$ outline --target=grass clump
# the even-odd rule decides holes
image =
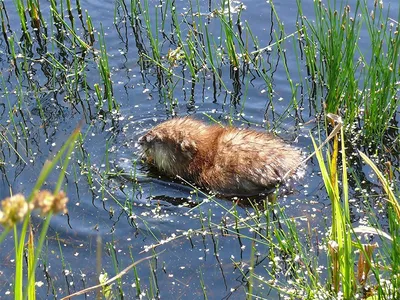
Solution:
[[[296,299],[358,299],[397,299],[399,295],[399,250],[400,210],[398,199],[393,191],[393,184],[366,155],[360,152],[359,155],[377,176],[382,185],[384,193],[387,199],[386,208],[389,223],[385,230],[379,228],[373,209],[366,213],[368,226],[355,226],[351,217],[349,178],[356,175],[348,172],[349,168],[344,130],[340,123],[330,147],[320,148],[313,139],[317,159],[326,191],[331,203],[332,214],[328,221],[325,236],[316,246],[312,241],[319,238],[311,228],[306,217],[292,218],[286,215],[284,208],[272,202],[263,208],[258,205],[253,206],[254,212],[248,219],[241,218],[232,210],[227,210],[227,214],[235,220],[224,227],[227,232],[238,235],[242,241],[246,239],[253,241],[252,246],[257,245],[256,250],[252,249],[249,264],[240,267],[244,278],[248,281],[247,297],[265,297],[265,286],[275,291],[281,296]],[[254,269],[257,265],[254,261],[263,261],[266,258],[269,267]],[[267,247],[265,258],[260,258],[261,245]],[[335,121],[340,122],[340,118],[336,117]]]
[[[38,177],[36,184],[28,198],[21,194],[17,194],[7,198],[2,201],[2,209],[0,212],[0,223],[5,229],[0,236],[0,243],[2,243],[10,231],[13,231],[15,246],[15,268],[14,295],[15,299],[24,299],[29,295],[30,299],[35,299],[35,270],[51,219],[53,214],[68,212],[65,204],[69,201],[64,192],[60,191],[61,185],[79,132],[78,128],[69,138],[57,154],[53,160],[46,163]],[[46,218],[41,228],[37,246],[34,245],[33,233],[30,224],[30,218],[32,210],[39,210],[40,214]],[[61,160],[64,157],[59,177],[54,192],[40,189],[44,182],[51,172]],[[24,278],[24,251],[26,242],[28,245],[28,270]],[[18,225],[21,221],[23,224],[20,229]],[[26,240],[26,236],[29,231],[28,240]]]
[[[383,175],[372,161],[364,154],[360,152],[360,156],[373,170],[381,182],[387,198],[387,211],[389,219],[388,233],[373,227],[365,226],[354,227],[350,215],[348,167],[347,161],[344,132],[342,127],[340,131],[334,138],[331,152],[327,150],[326,161],[321,149],[313,141],[325,188],[331,201],[332,209],[331,224],[324,248],[328,259],[325,267],[329,272],[329,276],[325,281],[310,269],[311,273],[300,273],[306,266],[315,265],[316,261],[301,246],[296,248],[298,257],[297,261],[302,260],[302,266],[292,265],[295,273],[302,274],[300,278],[296,277],[293,289],[288,287],[287,282],[276,285],[267,283],[273,288],[284,294],[311,299],[318,295],[324,294],[326,298],[334,298],[353,299],[357,298],[368,299],[376,298],[381,299],[396,299],[399,295],[399,282],[398,277],[399,263],[398,259],[399,249],[398,236],[400,225],[399,203],[392,190],[390,180]],[[295,227],[284,234],[284,240],[298,240],[297,235],[300,227]],[[363,242],[359,234],[364,235],[369,233],[376,235],[375,242]],[[277,248],[281,248],[282,233],[277,238],[276,244]],[[368,222],[372,224],[376,224],[372,210]],[[341,174],[338,173],[341,165]],[[322,267],[317,265],[316,269]]]
[[[326,89],[317,95],[323,99],[323,110],[329,113],[339,114],[343,116],[345,126],[352,127],[357,120],[361,120],[361,127],[366,142],[371,141],[380,142],[390,127],[390,123],[397,111],[400,104],[398,75],[400,70],[399,48],[400,50],[399,23],[389,18],[390,8],[385,9],[382,2],[375,1],[372,12],[369,11],[367,1],[357,0],[352,8],[346,1],[329,1],[325,4],[321,1],[314,1],[315,21],[310,20],[302,13],[302,2],[298,1],[299,12],[301,17],[299,29],[304,35],[303,41],[305,50],[308,73],[317,84]],[[363,47],[359,46],[361,38],[364,43],[366,38],[372,47]],[[362,30],[369,32],[367,37],[361,37]],[[400,9],[397,13],[397,20],[400,20]]]
[[[332,288],[336,294],[341,290],[345,299],[350,299],[354,294],[354,277],[352,249],[351,234],[351,225],[349,205],[348,178],[347,172],[346,155],[344,144],[344,136],[343,129],[341,129],[341,148],[342,155],[341,159],[342,167],[342,184],[343,204],[341,198],[337,171],[338,167],[339,145],[339,135],[334,136],[332,155],[328,155],[328,166],[326,166],[321,152],[316,145],[314,139],[313,141],[317,159],[321,170],[323,181],[332,205],[332,224],[330,238],[328,245],[329,255],[331,266],[331,279]]]

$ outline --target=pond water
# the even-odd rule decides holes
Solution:
[[[94,86],[102,82],[96,62],[98,58],[91,54],[83,55],[80,49],[59,46],[57,42],[69,46],[74,38],[71,34],[57,37],[48,44],[37,35],[29,54],[26,73],[16,72],[3,35],[0,39],[0,66],[2,73],[0,116],[1,132],[0,199],[19,192],[29,194],[45,161],[56,153],[79,123],[83,120],[82,131],[84,137],[75,150],[63,187],[69,198],[68,215],[53,216],[36,279],[44,284],[37,288],[39,298],[60,298],[97,283],[98,269],[106,271],[110,278],[136,260],[157,253],[157,259],[146,260],[138,265],[136,271],[140,280],[139,288],[132,271],[121,278],[121,291],[128,299],[136,297],[174,299],[198,298],[221,299],[244,299],[248,288],[245,276],[238,267],[250,265],[253,243],[252,239],[240,238],[241,234],[254,238],[256,251],[255,272],[270,279],[269,245],[259,242],[256,235],[245,228],[234,234],[232,207],[241,218],[249,217],[254,211],[250,204],[237,205],[232,199],[208,199],[207,195],[179,181],[152,174],[138,159],[137,139],[154,125],[173,116],[191,115],[210,123],[210,117],[225,124],[271,130],[307,154],[313,151],[310,134],[324,138],[318,118],[321,101],[312,103],[298,86],[298,111],[291,109],[292,92],[283,63],[287,60],[291,79],[296,82],[307,76],[298,46],[294,39],[286,39],[284,54],[272,49],[265,62],[271,81],[271,86],[254,70],[236,81],[228,62],[218,71],[222,81],[216,80],[216,74],[209,70],[202,71],[198,81],[192,84],[189,67],[175,68],[175,76],[165,77],[160,75],[154,65],[139,58],[142,53],[152,53],[144,22],[134,26],[131,3],[120,1],[79,1],[84,13],[81,22],[75,5],[72,12],[77,34],[88,37],[85,9],[98,33],[103,29],[114,99],[120,105],[118,110],[108,111],[106,101],[99,104]],[[298,227],[315,230],[312,249],[324,238],[331,214],[330,206],[316,160],[312,158],[307,164],[305,178],[294,185],[291,192],[279,192],[279,204],[289,218],[298,219]],[[241,3],[232,3],[232,14],[235,21],[238,13],[263,48],[275,42],[280,33],[277,20],[268,1],[244,1],[245,10],[235,10]],[[183,37],[189,33],[187,22],[196,17],[209,24],[208,29],[215,42],[221,38],[221,24],[209,13],[222,7],[219,2],[188,3],[184,1],[175,1]],[[0,247],[0,297],[12,296],[14,240],[10,234]],[[295,32],[299,14],[295,0],[276,3],[275,8],[288,36]],[[22,31],[14,1],[4,1],[3,13],[7,34],[21,41]],[[377,181],[360,161],[354,161],[354,171],[361,174],[364,189],[371,193],[380,193]],[[170,15],[167,11],[164,28],[167,37],[158,40],[164,55],[176,48]],[[149,0],[149,24],[160,24],[164,3]],[[262,284],[256,284],[252,293],[270,299],[278,297],[277,292]],[[69,70],[71,75],[86,74],[75,81],[52,69],[56,60]],[[42,2],[41,9],[49,30],[56,30],[50,16],[50,3]],[[302,1],[304,14],[313,19],[313,0]],[[76,71],[72,56],[81,56],[85,62],[84,69]],[[53,190],[58,174],[54,173],[46,180],[45,187]],[[353,182],[352,195],[358,202],[364,196]],[[367,31],[362,31],[360,46],[368,48]],[[363,218],[363,212],[355,209],[353,215],[355,224]],[[32,222],[36,229],[40,226],[42,219],[34,215]],[[391,161],[398,169],[398,159],[395,154]],[[391,3],[393,12],[397,12],[399,3]],[[63,19],[68,20],[65,3]],[[53,53],[54,62],[44,53]],[[100,51],[100,46],[97,41],[93,46]],[[135,180],[125,174],[136,174]],[[18,64],[25,59],[17,56]]]

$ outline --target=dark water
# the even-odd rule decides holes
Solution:
[[[77,148],[64,187],[70,200],[68,216],[54,216],[37,276],[45,285],[37,288],[40,298],[62,297],[96,283],[96,265],[97,241],[101,239],[102,268],[112,277],[116,273],[111,259],[114,255],[120,270],[143,257],[157,253],[157,260],[145,261],[138,266],[142,296],[150,299],[152,295],[167,299],[203,298],[202,282],[208,299],[243,299],[247,288],[245,278],[233,262],[249,266],[252,242],[231,233],[227,234],[217,226],[222,220],[230,226],[235,221],[227,211],[233,207],[233,202],[225,199],[204,201],[208,197],[177,181],[148,175],[146,167],[134,162],[138,157],[137,138],[148,129],[173,115],[185,116],[189,114],[207,121],[205,113],[226,124],[228,118],[236,125],[271,129],[306,153],[312,152],[310,132],[317,136],[318,124],[315,120],[316,112],[304,96],[298,99],[301,109],[297,114],[287,109],[293,96],[280,57],[272,57],[268,64],[273,69],[273,109],[267,95],[265,81],[258,77],[246,79],[237,87],[231,78],[228,65],[220,71],[229,91],[215,83],[211,74],[205,74],[193,88],[188,70],[182,69],[180,75],[188,80],[174,79],[173,100],[178,100],[172,105],[163,94],[168,89],[160,83],[154,66],[140,68],[138,50],[142,46],[149,48],[148,41],[140,39],[130,25],[122,1],[81,1],[82,8],[87,10],[96,29],[103,25],[115,100],[121,105],[118,116],[107,113],[101,118],[96,114],[94,84],[101,82],[93,56],[87,55],[86,78],[87,90],[81,85],[78,93],[82,100],[71,103],[65,99],[67,87],[56,74],[47,74],[39,61],[40,47],[36,45],[32,51],[32,76],[22,80],[20,93],[16,75],[11,68],[3,36],[0,40],[0,64],[3,79],[0,121],[3,133],[9,140],[14,127],[10,125],[9,107],[18,104],[17,94],[23,95],[21,112],[13,113],[16,121],[25,124],[27,135],[23,135],[22,127],[17,125],[20,136],[16,147],[21,157],[15,154],[2,136],[2,160],[6,163],[1,166],[0,199],[18,192],[28,195],[46,159],[54,155],[80,121],[84,120],[82,131],[86,136],[82,146]],[[331,215],[330,202],[325,192],[316,161],[312,158],[307,166],[307,174],[304,180],[296,184],[292,193],[281,195],[279,201],[289,218],[303,217],[298,222],[299,227],[311,226],[316,229],[318,240],[325,238],[325,224]],[[275,39],[274,30],[278,30],[270,5],[262,1],[247,1],[241,19],[246,20],[262,46]],[[13,239],[10,235],[1,246],[0,263],[0,297],[5,297],[12,293],[13,255]],[[286,35],[296,31],[297,9],[295,0],[274,4],[280,19],[284,24]],[[289,63],[291,78],[295,81],[305,74],[304,65],[298,70],[296,58],[299,54],[292,39],[288,39],[285,45],[285,58]],[[256,273],[268,279],[269,260],[266,255],[270,247],[257,243]],[[22,34],[13,2],[5,1],[11,29],[17,38]],[[122,278],[122,288],[128,299],[137,295],[133,271]],[[138,183],[123,176],[101,176],[108,167],[116,171],[138,173]],[[268,290],[266,285],[256,283],[253,292],[266,298],[277,298],[276,292]],[[354,169],[367,171],[365,188],[370,191],[376,185],[376,179],[369,177],[369,170],[361,165]],[[220,35],[220,23],[211,19],[210,29],[216,40]],[[244,218],[254,212],[250,206],[237,206],[238,214]],[[303,12],[313,18],[312,1],[303,1]],[[84,168],[89,159],[94,184],[90,185]],[[54,188],[57,177],[56,173],[45,182],[48,189]],[[176,2],[177,11],[184,12],[189,9],[187,2]],[[200,2],[200,11],[205,14],[210,11],[208,3]],[[36,100],[40,99],[46,119],[44,124]],[[48,3],[42,3],[43,15],[49,17]],[[68,54],[57,57],[68,66]],[[362,217],[362,212],[354,211],[355,222]],[[41,218],[33,217],[33,225],[39,226]],[[368,33],[362,32],[360,47],[369,47],[361,41]],[[150,1],[149,7],[154,8],[159,2]],[[361,194],[353,190],[355,199],[361,198]],[[392,11],[396,12],[398,3],[392,3]],[[246,228],[242,233],[253,237]],[[219,3],[212,3],[212,9],[219,7]],[[147,247],[162,244],[152,250]],[[163,48],[166,53],[169,47],[167,43]]]

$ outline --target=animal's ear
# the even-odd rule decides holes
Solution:
[[[149,133],[146,134],[142,136],[138,139],[139,144],[141,144],[142,145],[151,143],[152,140],[154,140],[154,135],[153,135]]]
[[[142,144],[150,144],[154,142],[158,139],[159,139],[158,134],[154,132],[150,131],[148,133],[139,138],[139,143]]]
[[[147,143],[151,143],[155,138],[155,135],[150,133],[148,133],[148,134],[144,136],[145,140]]]
[[[195,154],[197,151],[197,147],[195,142],[191,141],[183,140],[180,144],[180,148],[184,156],[185,156],[191,159]]]

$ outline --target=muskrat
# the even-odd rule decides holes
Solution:
[[[173,177],[178,176],[201,187],[208,189],[218,194],[229,195],[255,195],[264,193],[279,183],[286,182],[286,178],[298,176],[296,171],[302,160],[301,152],[269,133],[256,131],[251,129],[240,129],[233,127],[222,127],[218,125],[209,125],[189,117],[168,120],[154,127],[138,139],[142,150],[142,157],[149,163],[165,174]]]

